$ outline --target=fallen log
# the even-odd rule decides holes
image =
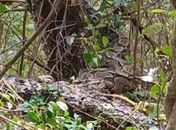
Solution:
[[[102,123],[101,130],[110,129],[123,129],[130,124],[135,126],[140,129],[148,129],[152,127],[157,125],[156,120],[150,120],[145,112],[135,109],[135,103],[126,98],[126,100],[123,96],[114,94],[108,94],[102,93],[99,85],[103,82],[102,80],[82,81],[74,83],[71,83],[64,81],[45,83],[44,82],[40,83],[36,81],[29,79],[23,79],[15,77],[9,77],[1,79],[1,84],[1,91],[7,90],[14,94],[15,92],[16,97],[21,100],[29,100],[30,96],[34,94],[38,94],[43,95],[47,97],[52,97],[54,91],[59,96],[65,99],[67,103],[70,108],[71,113],[77,113],[81,115],[83,119],[88,120],[102,119]],[[52,92],[50,89],[52,86]]]

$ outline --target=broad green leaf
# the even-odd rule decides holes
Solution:
[[[32,112],[28,112],[27,116],[29,120],[30,120],[36,123],[40,123],[41,120],[40,117],[37,113]]]
[[[161,9],[155,9],[149,12],[156,13],[165,13],[165,10]]]
[[[176,15],[176,10],[172,10],[168,12],[168,16],[171,17],[175,17]]]
[[[99,65],[98,58],[94,57],[93,59],[92,57],[93,64],[94,62],[97,67]]]
[[[92,61],[93,56],[90,52],[86,52],[86,54],[85,52],[83,56],[85,61],[90,62]]]
[[[51,108],[52,106],[52,110],[56,112],[57,111],[59,111],[59,107],[58,106],[55,102],[51,101],[49,104]]]
[[[101,61],[103,57],[101,56],[103,55],[98,54],[96,55],[99,60],[100,61]]]
[[[106,48],[108,46],[109,42],[109,38],[105,36],[102,36],[102,42],[104,47]]]
[[[7,9],[5,5],[4,4],[0,4],[0,13],[6,11]]]
[[[56,119],[50,118],[49,118],[45,121],[52,126],[53,128],[53,126],[56,127],[57,125]]]
[[[69,116],[69,112],[67,111],[64,112],[64,117],[65,117]]]
[[[161,48],[161,50],[166,56],[171,57],[172,57],[172,50],[171,46],[165,45]]]
[[[150,97],[155,98],[156,98],[157,94],[161,91],[161,86],[158,84],[154,84],[151,88],[149,92]]]

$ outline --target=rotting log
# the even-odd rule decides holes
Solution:
[[[135,126],[140,129],[147,129],[158,124],[155,120],[149,121],[147,115],[143,112],[138,110],[134,108],[135,103],[119,95],[108,94],[102,93],[100,85],[103,81],[96,79],[91,81],[87,81],[83,80],[79,82],[73,83],[72,84],[68,82],[64,81],[49,83],[44,87],[43,84],[33,80],[26,79],[22,79],[15,77],[9,77],[7,78],[3,78],[0,83],[1,83],[1,91],[7,90],[12,93],[16,93],[18,99],[23,100],[29,100],[30,96],[34,94],[38,94],[42,95],[46,97],[52,97],[52,92],[51,94],[48,88],[51,84],[58,96],[64,98],[70,108],[71,113],[77,113],[81,115],[84,120],[95,120],[101,117],[102,119],[101,130],[106,130],[107,128],[111,130],[118,128],[123,130],[126,126],[130,124]],[[49,99],[52,100],[54,99]]]

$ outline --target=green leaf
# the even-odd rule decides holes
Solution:
[[[172,10],[168,12],[168,16],[171,17],[175,17],[176,15],[176,10]]]
[[[149,12],[156,13],[165,13],[165,10],[161,9],[155,9]]]
[[[94,44],[96,45],[93,45],[93,50],[96,51],[100,51],[101,49],[99,45],[98,44]]]
[[[99,65],[98,58],[94,57],[93,59],[92,57],[93,64],[94,62],[97,67]]]
[[[87,126],[87,130],[94,130],[94,126],[93,123],[89,123],[85,126]]]
[[[67,111],[64,112],[64,117],[68,117],[69,116],[69,112]]]
[[[116,27],[119,28],[122,26],[126,26],[125,25],[124,21],[120,20],[116,20],[115,23]]]
[[[163,24],[161,23],[155,23],[151,25],[150,25],[147,27],[143,29],[142,34],[144,34],[148,36],[151,36],[159,32],[160,31],[161,31]]]
[[[4,4],[0,4],[0,13],[7,11],[7,9],[5,5]]]
[[[41,120],[39,115],[36,113],[32,112],[28,112],[27,116],[30,121],[31,119],[31,121],[36,123],[40,123]]]
[[[165,73],[162,69],[159,74],[160,76],[160,85],[163,87],[165,87],[166,83],[168,79],[166,78],[168,77],[166,71]]]
[[[161,91],[161,86],[158,84],[154,84],[151,88],[149,92],[150,97],[155,98],[156,98],[157,94]]]
[[[161,48],[161,51],[167,56],[171,58],[172,56],[172,50],[171,46],[165,45]]]
[[[56,119],[50,118],[49,118],[45,121],[52,126],[53,128],[53,126],[56,127],[57,125]]]
[[[125,130],[139,130],[137,128],[133,126],[129,126],[128,128],[127,126]]]
[[[102,42],[104,47],[106,48],[108,46],[109,42],[109,38],[105,36],[102,36]]]
[[[7,123],[6,126],[6,130],[12,130],[12,128],[10,123]]]
[[[91,21],[88,17],[84,17],[83,22],[85,26],[91,26],[92,24],[91,25]]]
[[[85,62],[91,62],[93,57],[93,56],[90,52],[86,52],[87,53],[84,53],[83,57],[85,58],[83,59],[87,61]]]
[[[103,57],[102,56],[101,54],[98,54],[96,55],[99,60],[100,61],[101,61]]]
[[[55,102],[51,101],[49,104],[49,105],[52,109],[54,112],[59,111],[59,107],[58,106]]]
[[[66,103],[59,101],[56,102],[58,106],[59,106],[61,110],[66,111],[68,111],[68,107],[67,107]]]
[[[102,11],[102,12],[106,10],[108,7],[108,3],[107,5],[106,1],[103,1],[100,6],[100,11]]]
[[[130,64],[132,60],[132,56],[130,54],[126,53],[124,56],[125,60],[127,60]]]

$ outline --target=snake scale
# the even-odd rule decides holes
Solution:
[[[79,76],[78,80],[89,80],[87,81],[96,80],[101,80],[101,84],[99,84],[99,88],[100,87],[102,92],[109,93],[121,94],[121,93],[126,91],[133,90],[135,87],[133,78],[131,78],[133,73],[132,69],[132,65],[124,58],[125,55],[130,53],[129,48],[129,41],[122,33],[121,36],[120,35],[119,40],[113,38],[110,42],[112,49],[112,50],[106,52],[102,60],[101,64],[102,68],[95,69],[91,70],[85,72]]]

